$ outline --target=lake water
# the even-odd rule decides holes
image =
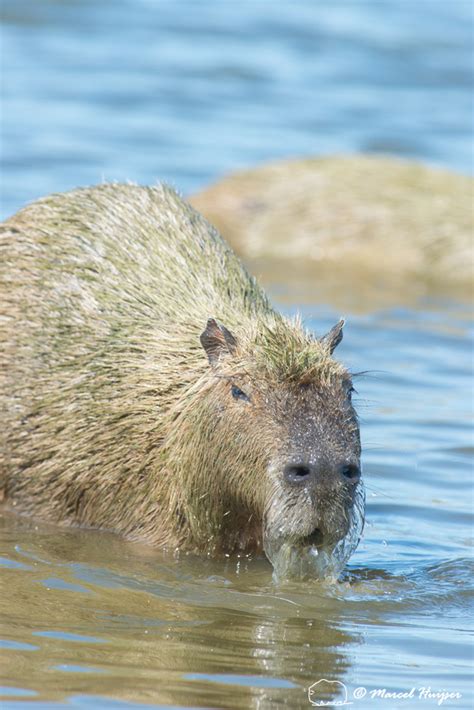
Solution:
[[[312,701],[347,698],[354,709],[472,708],[472,482],[473,462],[472,315],[464,304],[432,298],[409,307],[384,309],[376,305],[361,315],[347,302],[348,325],[338,355],[355,371],[370,371],[357,381],[368,503],[365,536],[340,583],[274,583],[267,560],[175,558],[103,532],[60,529],[6,514],[0,517],[2,709],[210,707],[225,708],[309,708],[308,688],[317,681]],[[386,151],[468,171],[472,170],[468,116],[472,103],[469,72],[471,3],[459,1],[255,2],[229,3],[201,2],[5,0],[2,48],[3,151],[2,212],[8,215],[26,201],[47,192],[107,179],[170,180],[185,192],[196,190],[226,170],[285,155],[356,151]],[[324,333],[340,314],[324,302],[300,307],[309,327]],[[298,310],[295,293],[269,277],[270,291],[287,312]]]
[[[165,178],[186,193],[233,169],[284,156],[354,152],[386,152],[436,163],[467,172],[473,172],[472,133],[472,18],[474,10],[472,0],[247,0],[236,1],[201,0],[4,0],[1,36],[2,84],[2,215],[10,214],[25,202],[49,192],[107,180],[132,180],[149,184]]]

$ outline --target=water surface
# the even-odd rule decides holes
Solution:
[[[29,200],[50,192],[108,180],[132,180],[149,184],[165,178],[186,194],[199,189],[215,178],[234,169],[281,157],[356,152],[383,152],[422,160],[467,172],[473,172],[472,131],[472,27],[474,6],[470,0],[297,0],[222,2],[209,0],[3,0],[1,38],[1,72],[3,171],[1,177],[2,215],[10,214]]]

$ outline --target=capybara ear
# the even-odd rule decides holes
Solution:
[[[201,334],[200,341],[206,353],[211,364],[215,364],[219,358],[224,353],[233,353],[237,345],[237,341],[233,335],[225,326],[218,324],[215,319],[211,318],[207,321],[205,330]]]
[[[319,339],[319,341],[322,345],[328,349],[331,354],[337,346],[342,341],[343,337],[343,328],[345,323],[345,319],[341,318],[337,324],[324,336]]]

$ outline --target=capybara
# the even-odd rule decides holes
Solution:
[[[358,543],[363,524],[364,506],[358,421],[351,402],[351,374],[331,357],[342,336],[342,320],[325,337],[313,338],[297,320],[287,319],[274,310],[262,290],[213,227],[170,188],[106,184],[47,197],[29,205],[3,224],[1,235],[0,378],[1,430],[0,469],[6,507],[58,523],[99,527],[162,547],[210,554],[265,551],[280,574],[326,574],[339,570]]]
[[[357,155],[285,160],[260,166],[226,177],[191,198],[191,203],[213,223],[252,270],[257,270],[266,286],[284,281],[298,302],[325,301],[344,309],[370,311],[385,306],[415,303],[428,294],[466,299],[472,296],[473,177],[390,157]]]

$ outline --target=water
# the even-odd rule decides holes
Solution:
[[[471,0],[299,0],[220,2],[205,0],[4,0],[1,36],[2,84],[2,214],[11,214],[25,202],[49,192],[107,180],[133,180],[149,184],[165,178],[187,194],[230,170],[283,156],[354,152],[386,152],[436,163],[467,172],[472,172],[472,18],[474,7]]]
[[[267,560],[177,558],[106,533],[58,528],[3,513],[0,519],[0,556],[3,616],[0,633],[2,709],[80,707],[96,709],[149,707],[309,708],[308,687],[324,678],[334,684],[315,686],[313,698],[343,697],[343,683],[354,708],[438,708],[436,693],[452,693],[440,707],[472,707],[472,475],[473,465],[472,316],[462,304],[433,298],[412,306],[356,313],[352,297],[347,299],[348,326],[338,354],[355,371],[370,371],[355,382],[362,429],[368,505],[364,539],[339,583],[294,582],[275,585]],[[106,179],[169,180],[185,192],[196,190],[226,171],[275,157],[364,150],[396,153],[471,172],[470,1],[247,2],[233,3],[112,0],[4,0],[2,36],[2,212],[6,215],[40,194]],[[323,302],[301,307],[308,326],[325,333],[340,315]],[[273,295],[289,313],[312,300],[283,283],[266,275]],[[406,699],[383,696],[384,692],[413,694]]]

